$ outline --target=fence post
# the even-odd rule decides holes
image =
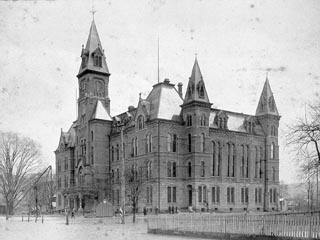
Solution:
[[[309,234],[308,239],[312,240],[310,239],[312,239],[312,223],[311,225],[312,221],[312,213],[310,213],[310,214],[309,218],[310,216],[309,223]]]

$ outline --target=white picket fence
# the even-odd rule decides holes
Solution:
[[[305,213],[283,214],[266,214],[262,215],[252,214],[241,214],[235,215],[225,214],[205,213],[199,214],[197,213],[183,214],[164,215],[148,216],[148,230],[171,230],[187,232],[204,233],[220,233],[232,234],[255,235],[275,236],[284,237],[296,237],[310,239],[320,239],[320,212],[314,213]]]

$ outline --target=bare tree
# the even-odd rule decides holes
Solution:
[[[136,218],[136,214],[139,201],[144,196],[145,188],[148,183],[150,183],[150,179],[146,178],[146,174],[142,167],[138,169],[137,169],[136,165],[133,165],[131,169],[129,168],[125,169],[125,189],[126,197],[128,201],[131,205],[132,207],[133,219],[133,223],[135,223]]]
[[[319,179],[320,157],[320,102],[317,102],[309,106],[309,112],[306,111],[304,118],[298,119],[296,124],[289,128],[289,133],[287,136],[287,143],[292,146],[294,146],[294,150],[296,153],[297,159],[300,165],[302,172],[307,179],[307,183],[308,181],[311,185],[310,179],[313,178],[316,180],[316,204],[319,209]]]
[[[38,168],[40,164],[40,158],[39,160],[40,153],[39,146],[32,140],[21,136],[15,133],[10,133],[0,132],[0,192],[3,196],[5,200],[7,212],[6,216],[7,220],[9,216],[13,214],[15,209],[24,197],[26,192],[31,185],[32,179],[28,175],[35,172]]]

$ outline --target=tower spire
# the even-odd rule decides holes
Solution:
[[[276,105],[270,85],[268,78],[268,73],[267,71],[266,78],[262,92],[260,98],[256,111],[256,115],[258,116],[267,114],[279,116],[279,114]]]
[[[195,58],[194,65],[192,71],[191,76],[189,79],[187,90],[185,95],[184,102],[199,101],[199,102],[210,103],[205,86],[203,79],[198,62],[197,58],[197,54],[195,54]]]

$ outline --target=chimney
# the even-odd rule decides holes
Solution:
[[[164,81],[164,83],[169,84],[170,82],[171,81],[167,78],[165,78]]]
[[[181,98],[182,98],[182,87],[183,85],[180,81],[178,84],[178,92]]]

